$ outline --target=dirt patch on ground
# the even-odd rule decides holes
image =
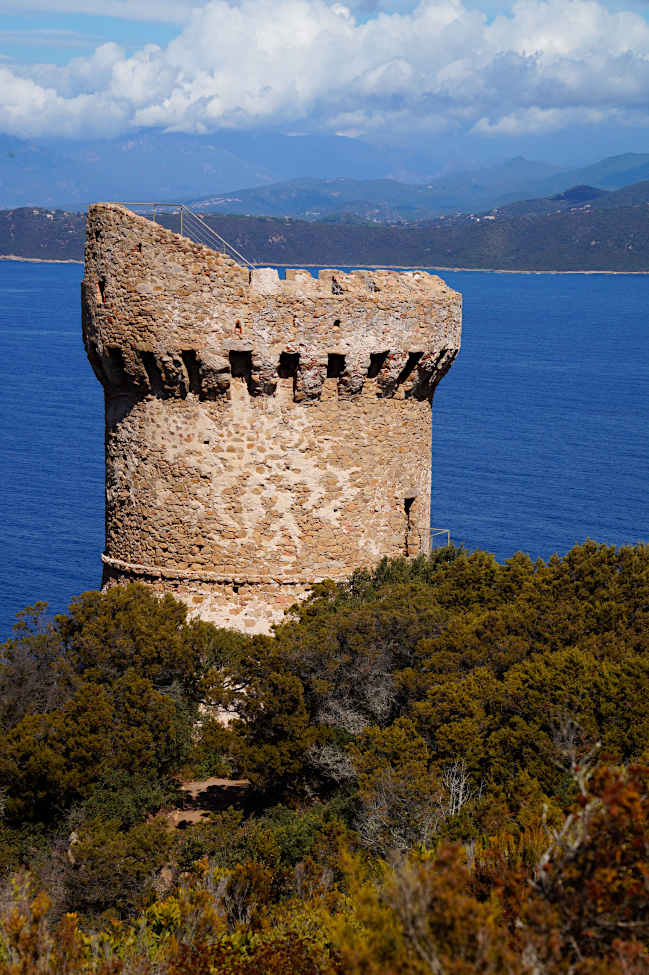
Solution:
[[[232,780],[225,778],[213,777],[203,781],[191,781],[182,785],[181,790],[184,794],[182,806],[173,810],[166,815],[171,828],[183,829],[192,824],[206,821],[211,813],[223,811],[231,807],[249,814],[255,807],[251,785],[248,780]]]

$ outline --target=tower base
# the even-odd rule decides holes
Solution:
[[[242,578],[227,579],[208,572],[176,571],[127,563],[103,555],[102,590],[136,581],[144,583],[161,595],[168,593],[187,605],[190,618],[196,616],[219,627],[235,629],[251,634],[271,634],[272,625],[283,621],[286,609],[306,598],[317,580],[288,582],[275,582],[272,578],[251,580]]]

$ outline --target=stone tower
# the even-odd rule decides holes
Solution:
[[[251,632],[264,632],[318,580],[346,578],[352,569],[387,556],[416,554],[429,535],[432,403],[433,391],[452,363],[460,346],[461,296],[425,272],[321,271],[316,280],[308,271],[287,271],[285,281],[272,269],[250,270],[115,204],[98,204],[89,209],[83,295],[83,334],[88,357],[106,393],[106,543],[103,585],[137,579],[176,595],[205,619]]]

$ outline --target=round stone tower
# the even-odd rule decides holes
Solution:
[[[316,280],[308,271],[288,271],[282,281],[274,269],[248,269],[115,204],[98,204],[89,209],[83,301],[83,334],[88,357],[106,393],[106,543],[103,585],[137,579],[174,594],[205,619],[251,632],[266,632],[317,580],[346,578],[355,567],[376,563],[382,556],[415,555],[427,541],[430,517],[432,393],[459,351],[462,298],[439,278],[423,272],[321,270]]]

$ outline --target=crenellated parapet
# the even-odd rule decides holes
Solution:
[[[89,340],[88,355],[97,377],[105,387],[158,397],[185,399],[191,392],[204,402],[230,398],[233,378],[243,380],[251,397],[272,396],[290,380],[293,400],[307,406],[321,398],[327,380],[335,379],[329,385],[340,398],[350,398],[364,393],[387,399],[396,397],[431,401],[435,387],[452,364],[457,351],[446,348],[425,353],[420,351],[387,350],[353,356],[340,351],[325,353],[306,348],[303,344],[288,345],[282,353],[264,356],[248,342],[237,340],[225,342],[220,354],[204,349],[155,350],[151,343],[141,343],[135,348],[103,345],[100,341]]]
[[[204,615],[224,623],[265,630],[283,607],[323,577],[343,577],[355,566],[389,555],[416,552],[429,527],[431,406],[435,386],[451,366],[460,345],[461,297],[436,276],[421,272],[323,270],[315,277],[306,270],[287,270],[285,281],[271,268],[249,270],[117,205],[101,204],[89,209],[83,304],[83,333],[89,359],[106,392],[107,506],[106,582],[139,577],[162,589],[173,589]]]

